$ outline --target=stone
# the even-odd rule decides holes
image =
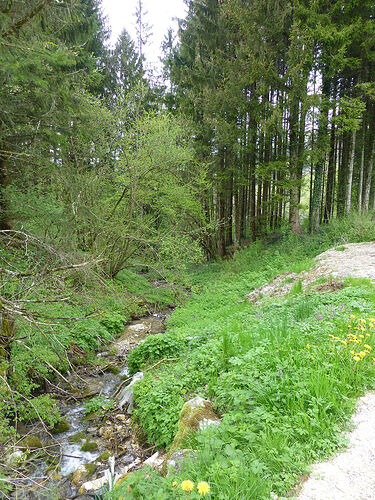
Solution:
[[[69,442],[72,443],[77,443],[81,441],[86,438],[86,433],[82,432],[78,432],[69,438]]]
[[[126,473],[123,475],[115,482],[114,489],[116,489],[124,482],[133,474],[131,471],[130,473]]]
[[[106,451],[102,453],[101,454],[96,460],[98,462],[107,462],[111,455],[110,452]]]
[[[14,467],[16,466],[23,460],[24,456],[24,452],[20,450],[16,450],[11,453],[5,457],[5,464],[9,467]]]
[[[116,416],[116,420],[117,418],[120,422],[125,423],[127,419],[126,415],[124,414],[117,414]]]
[[[218,426],[221,422],[214,410],[213,404],[209,401],[197,396],[184,404],[181,411],[178,426],[178,431],[170,449],[169,456],[175,451],[182,448],[182,444],[186,439],[189,433],[198,431],[208,427],[210,425]]]
[[[37,449],[43,448],[43,445],[38,437],[34,436],[26,436],[17,443],[17,447],[22,450],[26,450]]]
[[[85,452],[92,452],[97,450],[98,448],[98,446],[96,442],[92,441],[87,441],[82,445],[81,450]]]
[[[106,484],[108,483],[108,480],[105,475],[101,477],[91,481],[88,481],[82,484],[82,485],[79,489],[79,494],[82,494],[86,492],[99,490],[100,489]]]
[[[75,472],[73,472],[71,482],[74,486],[78,486],[87,481],[94,473],[96,469],[95,465],[90,463],[89,463],[81,465],[77,468]]]
[[[180,472],[182,463],[187,458],[192,458],[196,457],[196,453],[190,449],[180,449],[172,454],[166,462],[166,470],[168,475],[172,473],[176,473]]]
[[[146,465],[151,467],[152,469],[160,472],[163,466],[164,460],[164,456],[161,452],[156,452],[150,457],[146,460],[143,463],[144,467]]]
[[[125,407],[126,413],[131,414],[132,412],[134,400],[134,389],[131,388],[137,381],[141,380],[144,376],[142,372],[137,372],[133,377],[130,383],[125,387],[121,389],[117,397],[118,405],[121,410]]]
[[[55,426],[51,429],[51,433],[54,434],[58,434],[66,432],[70,429],[70,427],[67,421],[63,420],[53,425]]]

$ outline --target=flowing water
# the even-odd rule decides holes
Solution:
[[[54,445],[58,444],[60,456],[59,473],[53,480],[47,473],[47,464],[43,459],[35,460],[29,475],[15,481],[17,487],[11,492],[4,496],[0,490],[0,499],[33,499],[54,500],[58,498],[80,498],[77,487],[72,486],[70,482],[71,475],[80,465],[92,463],[105,451],[109,448],[109,443],[103,438],[98,437],[98,424],[96,420],[91,421],[84,418],[86,413],[85,403],[78,403],[62,402],[65,409],[62,413],[64,418],[69,425],[69,431],[56,435],[53,441]],[[98,353],[98,357],[103,357],[119,370],[117,374],[109,372],[89,377],[78,374],[80,380],[89,384],[91,397],[101,396],[106,401],[110,401],[119,385],[128,375],[126,359],[128,352],[141,342],[149,335],[163,332],[165,328],[164,321],[169,316],[170,310],[129,323],[125,328],[121,336],[110,345],[107,351]],[[98,449],[94,451],[82,451],[82,441],[76,442],[71,442],[72,437],[79,433],[83,433],[85,440],[98,442]],[[130,444],[128,452],[121,452],[121,463],[136,464],[142,463]],[[44,435],[39,428],[38,435],[44,444],[51,446],[50,436]]]

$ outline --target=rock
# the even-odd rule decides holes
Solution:
[[[99,436],[106,440],[110,439],[114,434],[114,426],[108,424],[100,428],[98,432]]]
[[[86,438],[86,433],[82,432],[78,432],[69,438],[69,442],[72,443],[77,443],[81,441]]]
[[[82,494],[86,492],[99,490],[101,488],[106,484],[108,483],[108,480],[105,475],[101,477],[94,480],[83,483],[79,490],[79,494]]]
[[[96,442],[92,441],[87,441],[82,445],[81,450],[85,452],[89,452],[96,451],[98,448],[98,446]]]
[[[99,456],[96,460],[96,462],[107,462],[111,455],[110,452],[106,451],[99,455]]]
[[[34,436],[26,436],[17,443],[17,447],[22,450],[26,450],[37,449],[43,448],[43,445],[38,437]]]
[[[178,431],[171,446],[169,455],[173,452],[182,448],[182,442],[184,442],[190,432],[201,430],[211,425],[219,426],[221,422],[219,418],[216,414],[212,403],[198,396],[197,396],[184,404],[181,411],[178,426]]]
[[[79,466],[73,474],[72,477],[71,482],[74,486],[78,486],[87,481],[94,473],[96,469],[95,465],[90,463],[89,463]]]
[[[121,389],[117,397],[118,405],[122,410],[125,405],[126,413],[131,414],[133,406],[134,398],[134,391],[132,387],[137,381],[141,380],[144,376],[142,372],[137,372],[133,377],[130,383],[125,387]]]
[[[17,451],[14,451],[5,457],[5,464],[9,467],[14,467],[18,465],[22,460],[24,457],[24,452],[20,450],[15,450]]]
[[[157,452],[153,454],[153,455],[143,462],[143,465],[147,465],[151,467],[152,469],[160,472],[163,466],[164,460],[164,456],[161,452]]]
[[[51,431],[52,434],[58,434],[66,432],[71,428],[66,420],[63,420],[55,424]]]
[[[124,414],[117,414],[116,416],[116,420],[117,418],[120,422],[125,423],[127,419],[126,415]]]
[[[134,473],[130,472],[123,475],[117,480],[114,486],[114,489],[116,489],[124,482]]]
[[[187,458],[192,458],[196,457],[196,455],[194,451],[190,449],[180,449],[172,454],[168,460],[166,462],[166,470],[168,475],[172,473],[176,473],[180,472],[183,461]]]

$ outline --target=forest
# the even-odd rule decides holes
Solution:
[[[24,443],[22,464],[8,461],[9,454],[38,419],[49,432],[65,420],[61,400],[71,397],[103,415],[115,405],[96,395],[91,402],[75,376],[83,367],[91,375],[112,365],[95,355],[121,335],[125,325],[134,319],[175,309],[166,323],[167,332],[151,335],[127,356],[130,376],[142,370],[146,375],[134,388],[135,408],[132,417],[144,449],[172,451],[181,408],[191,395],[209,399],[223,420],[215,435],[212,429],[196,434],[187,448],[202,452],[173,476],[136,472],[116,490],[101,491],[101,498],[202,498],[260,500],[273,493],[289,495],[312,461],[325,457],[340,445],[339,429],[346,425],[354,406],[354,398],[373,383],[374,368],[370,358],[361,372],[343,352],[318,367],[306,347],[322,341],[321,357],[329,344],[328,332],[356,327],[357,318],[367,317],[368,345],[372,343],[375,290],[370,282],[351,279],[329,297],[304,291],[298,279],[284,302],[251,306],[242,297],[281,273],[310,271],[313,257],[333,246],[345,250],[348,243],[374,240],[375,182],[375,5],[367,0],[186,0],[187,14],[176,31],[168,30],[161,49],[162,76],[148,66],[144,52],[152,33],[143,1],[138,0],[135,16],[137,35],[134,40],[124,28],[113,47],[109,42],[110,31],[99,0],[0,0],[0,498],[17,498],[17,487],[26,495],[16,470],[30,476],[27,462],[46,461]],[[64,498],[55,480],[48,490],[24,498]],[[302,383],[315,366],[321,389]],[[291,378],[279,389],[270,366]],[[58,476],[60,463],[55,455],[46,462]],[[321,366],[331,375],[331,385],[326,387]],[[290,387],[296,387],[300,400],[289,398]],[[202,486],[190,490],[189,477]],[[229,471],[225,480],[219,471]]]

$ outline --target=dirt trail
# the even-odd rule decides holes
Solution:
[[[375,500],[375,392],[369,392],[359,399],[356,413],[353,417],[354,430],[348,434],[349,446],[347,450],[335,456],[332,460],[320,463],[314,465],[311,475],[303,485],[298,500]],[[375,243],[363,243],[361,244],[348,244],[338,250],[331,249],[317,257],[318,264],[312,269],[313,273],[320,275],[331,275],[337,278],[349,276],[368,278],[375,281]]]

